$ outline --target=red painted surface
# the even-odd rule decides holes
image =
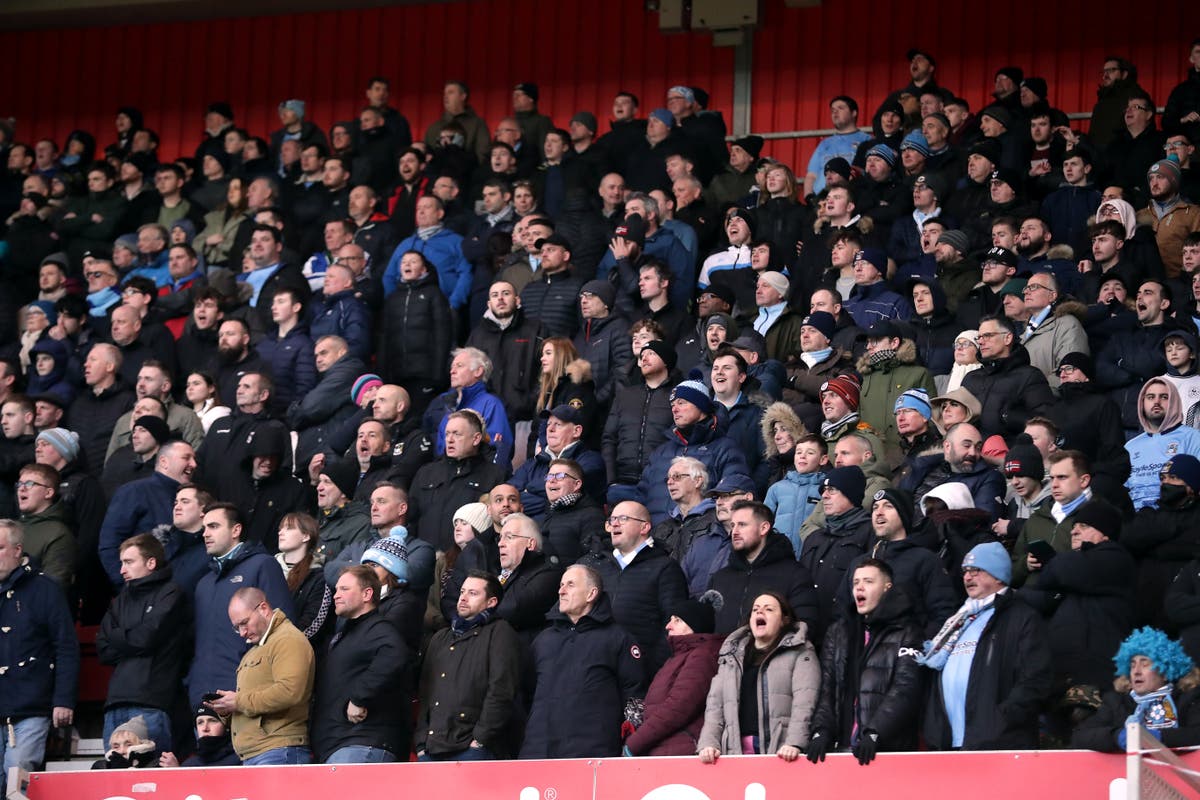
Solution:
[[[279,767],[235,767],[204,769],[95,771],[35,774],[27,792],[31,800],[115,800],[122,797],[143,800],[317,800],[390,796],[385,787],[397,787],[403,797],[428,798],[451,796],[505,800],[778,800],[802,796],[808,798],[877,797],[892,800],[924,800],[932,795],[967,794],[974,800],[1063,800],[1102,800],[1109,797],[1110,785],[1125,776],[1125,757],[1080,751],[1010,752],[988,753],[943,753],[883,754],[865,768],[849,755],[835,755],[815,766],[802,758],[790,764],[771,756],[723,757],[714,766],[701,765],[697,758],[635,758],[595,760]],[[1187,759],[1193,770],[1200,757],[1194,754]]]
[[[440,113],[441,81],[459,76],[472,86],[472,104],[492,126],[509,110],[512,85],[531,78],[541,85],[541,109],[563,125],[576,110],[593,110],[605,129],[612,96],[622,88],[640,95],[644,113],[663,102],[666,88],[677,82],[704,86],[731,120],[733,53],[713,46],[709,34],[662,35],[641,0],[535,2],[531,0],[466,1],[280,16],[104,28],[0,33],[0,48],[19,69],[0,85],[0,115],[17,117],[19,138],[54,137],[61,143],[76,126],[95,132],[101,146],[113,140],[114,109],[125,104],[141,107],[168,157],[192,152],[201,134],[204,105],[219,98],[232,102],[240,124],[263,137],[278,125],[277,102],[295,96],[307,100],[309,117],[326,129],[335,121],[353,118],[362,105],[365,79],[377,72],[393,79],[393,102],[410,120],[418,137]],[[768,131],[826,127],[828,98],[843,91],[859,98],[865,125],[873,108],[891,90],[908,82],[904,50],[917,43],[938,55],[940,80],[978,107],[985,101],[995,68],[1012,62],[1050,81],[1052,102],[1067,112],[1091,110],[1101,60],[1110,52],[1131,56],[1158,104],[1183,76],[1194,8],[1183,0],[1169,0],[1132,7],[1117,0],[1067,0],[1049,5],[1035,0],[1012,0],[1000,10],[938,0],[920,7],[883,0],[826,0],[817,8],[787,9],[781,0],[766,0],[763,25],[754,37],[753,130]],[[763,152],[803,166],[814,142],[770,142]]]

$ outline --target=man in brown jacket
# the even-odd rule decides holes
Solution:
[[[282,611],[273,609],[262,591],[251,586],[236,591],[229,603],[229,618],[235,630],[251,645],[238,666],[236,691],[221,690],[204,697],[208,706],[222,715],[232,714],[232,736],[234,748],[245,765],[303,764],[311,761],[308,731],[308,714],[315,673],[314,653],[306,638],[286,617]]]

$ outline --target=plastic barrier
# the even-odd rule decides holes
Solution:
[[[486,798],[492,800],[783,800],[802,796],[807,800],[852,796],[926,800],[933,794],[963,791],[973,799],[1048,800],[1125,797],[1125,757],[1081,751],[1011,751],[984,753],[930,753],[884,754],[865,768],[848,755],[832,755],[816,766],[802,759],[790,764],[773,757],[722,757],[716,765],[705,766],[693,758],[629,758],[625,759],[471,763],[312,766],[39,773],[31,776],[27,792],[30,800],[324,800],[331,798],[414,797]],[[1190,754],[1183,760],[1193,769],[1200,767],[1200,754]]]

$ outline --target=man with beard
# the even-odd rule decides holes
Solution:
[[[1052,271],[1064,294],[1074,294],[1080,279],[1079,272],[1070,246],[1052,244],[1052,235],[1048,224],[1038,216],[1027,216],[1021,220],[1016,242],[1017,252],[1021,258],[1018,270],[1020,274],[1043,271]]]
[[[250,347],[251,335],[249,326],[245,320],[231,317],[221,322],[218,332],[216,383],[219,397],[226,401],[236,396],[238,384],[245,375],[264,371],[267,366],[257,351]]]
[[[1175,455],[1200,456],[1200,431],[1184,425],[1181,401],[1175,386],[1164,378],[1153,378],[1145,383],[1138,396],[1138,414],[1142,432],[1126,443],[1125,448],[1129,453],[1132,466],[1132,473],[1126,484],[1135,508],[1140,509],[1158,504],[1159,498],[1159,474],[1165,464]]]
[[[929,472],[913,495],[920,501],[929,492],[941,484],[953,482],[961,483],[967,487],[973,497],[975,508],[990,513],[993,522],[999,517],[1003,499],[1006,493],[1003,476],[982,458],[983,438],[978,429],[969,423],[959,423],[949,429],[943,442],[943,461]],[[916,511],[922,510],[919,502]]]
[[[1173,312],[1173,296],[1169,287],[1162,280],[1148,279],[1137,288],[1135,307],[1137,327],[1113,336],[1095,356],[1097,382],[1108,389],[1109,395],[1121,409],[1122,423],[1128,439],[1136,434],[1141,427],[1138,396],[1147,380],[1165,373],[1168,367],[1161,342],[1167,332],[1178,326],[1170,316]]]
[[[1170,159],[1162,159],[1151,166],[1147,174],[1150,197],[1149,205],[1139,213],[1139,222],[1147,217],[1153,230],[1168,279],[1180,277],[1182,269],[1182,251],[1184,242],[1190,234],[1200,231],[1200,207],[1180,196],[1182,173],[1178,162]]]

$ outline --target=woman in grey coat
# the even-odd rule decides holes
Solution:
[[[810,719],[818,698],[820,669],[816,651],[807,638],[807,624],[798,621],[787,599],[774,592],[766,592],[755,599],[746,624],[729,635],[719,651],[717,675],[713,679],[707,699],[704,724],[698,742],[698,752],[703,763],[712,763],[723,754],[775,754],[789,762],[800,756],[808,743]]]

